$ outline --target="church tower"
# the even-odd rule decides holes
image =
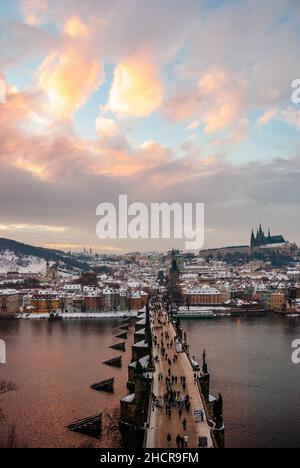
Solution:
[[[46,267],[46,277],[48,278],[49,277],[50,269],[49,260],[47,260]]]
[[[255,237],[253,230],[252,231],[250,243],[251,251],[253,254],[254,249],[259,248],[265,246],[269,246],[283,244],[288,244],[282,235],[271,235],[271,230],[269,227],[268,231],[268,235],[265,235],[265,234],[262,228],[262,225],[260,224]]]
[[[252,230],[252,231],[250,243],[251,251],[255,246],[255,237],[253,229]]]
[[[170,283],[171,287],[175,287],[178,281],[179,277],[179,270],[177,261],[176,257],[176,253],[174,249],[172,251],[172,255],[171,266],[169,275],[170,279]]]

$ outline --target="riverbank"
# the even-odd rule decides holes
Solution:
[[[256,312],[256,313],[245,310],[240,312],[230,310],[223,307],[213,307],[211,308],[203,307],[203,311],[208,311],[212,312],[212,316],[208,318],[216,319],[229,318],[261,318],[267,315],[277,315],[289,318],[300,318],[300,313],[289,313],[277,311]],[[139,312],[143,311],[145,310],[139,311],[114,311],[66,313],[58,313],[62,320],[72,320],[95,319],[106,319],[121,318],[128,319],[137,317]],[[47,320],[50,318],[50,314],[46,313],[20,313],[20,314],[8,316],[0,316],[0,319],[15,319],[38,320]],[[182,315],[180,317],[181,320],[202,320],[206,318],[205,315],[199,314],[192,315],[186,314],[186,316]],[[199,311],[202,308],[198,308]]]
[[[73,320],[94,319],[98,319],[127,318],[136,318],[138,314],[138,311],[118,311],[116,312],[108,311],[106,312],[96,312],[74,313],[63,313],[58,316],[63,320]],[[30,314],[26,313],[21,313],[23,314],[18,314],[15,318],[19,319],[36,320],[47,320],[50,318],[50,314],[44,314],[46,313],[41,314],[35,313]]]

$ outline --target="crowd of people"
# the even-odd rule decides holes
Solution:
[[[160,361],[166,364],[160,367],[165,370],[165,374],[161,371],[158,376],[158,380],[163,383],[165,390],[163,397],[158,397],[153,395],[153,410],[156,402],[160,402],[156,405],[165,410],[166,414],[170,420],[174,416],[178,418],[179,427],[182,427],[183,435],[178,434],[175,440],[177,448],[187,448],[189,439],[187,432],[188,423],[187,418],[191,408],[191,403],[188,391],[186,377],[183,375],[178,375],[178,355],[175,348],[174,338],[171,337],[168,330],[169,324],[169,317],[167,313],[161,309],[153,311],[152,315],[153,337],[153,341],[154,349],[156,354],[154,359],[157,364]],[[171,447],[173,442],[171,432],[166,435],[168,447]]]

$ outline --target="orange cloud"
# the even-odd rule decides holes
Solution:
[[[30,109],[28,102],[24,98],[24,96],[15,89],[8,85],[6,85],[6,100],[5,105],[1,105],[0,112],[0,125],[2,129],[5,127],[9,127],[14,124],[18,123],[19,124],[22,120],[28,113]]]
[[[84,104],[91,94],[94,91],[99,87],[102,81],[102,71],[99,63],[88,58],[80,50],[70,49],[60,54],[56,52],[51,53],[45,60],[41,66],[39,72],[39,86],[45,92],[49,99],[50,111],[58,117],[63,119],[68,118],[82,105]]]
[[[164,110],[168,119],[172,121],[177,121],[190,119],[194,119],[187,129],[193,130],[202,123],[204,124],[204,132],[208,134],[224,130],[230,131],[232,127],[239,125],[239,121],[244,118],[246,94],[246,81],[239,76],[233,75],[225,69],[216,69],[204,74],[192,89],[182,91],[164,103]]]
[[[107,118],[102,116],[99,116],[96,120],[96,130],[98,134],[102,137],[107,138],[112,138],[118,134],[118,128],[117,124],[115,120],[111,118]]]
[[[196,130],[199,126],[200,122],[197,120],[195,120],[189,124],[187,128],[187,130],[192,131],[192,130]]]
[[[206,124],[205,129],[205,133],[212,133],[225,128],[232,123],[233,118],[235,115],[235,108],[233,103],[228,102],[223,104],[219,107],[214,109],[211,109],[205,113],[204,120]]]
[[[167,148],[154,141],[144,142],[135,155],[130,151],[101,148],[102,153],[97,162],[89,165],[89,169],[93,174],[109,176],[116,178],[137,178],[144,174],[148,175],[143,178],[143,183],[139,190],[148,190],[152,191],[154,186],[158,186],[162,189],[169,187],[175,186],[185,181],[190,181],[201,176],[205,176],[210,174],[215,171],[218,166],[215,159],[211,157],[206,158],[192,157],[187,156],[178,158]]]
[[[18,168],[30,173],[35,176],[41,179],[46,180],[48,175],[47,171],[43,166],[43,165],[29,161],[22,157],[16,157],[14,160],[13,165]]]
[[[32,26],[36,26],[39,22],[40,20],[40,16],[44,14],[46,12],[47,8],[47,0],[23,0],[21,4],[21,10],[25,18],[26,23]]]
[[[0,224],[0,231],[32,231],[36,232],[37,231],[44,232],[63,233],[69,230],[69,228],[68,227],[60,226],[54,226],[42,225],[30,224],[24,223],[26,224]]]
[[[201,98],[207,100],[207,107],[202,118],[205,124],[205,133],[212,133],[226,128],[230,126],[238,115],[241,109],[240,88],[233,83],[229,74],[222,70],[205,74],[199,81],[198,85]]]
[[[275,118],[278,113],[277,109],[273,109],[266,111],[258,120],[258,124],[263,126],[268,124],[269,123]]]
[[[89,35],[89,33],[87,25],[77,16],[71,16],[67,21],[64,26],[64,32],[74,38],[87,38]]]
[[[160,79],[152,58],[149,54],[143,51],[134,54],[118,64],[114,73],[114,78],[110,93],[107,109],[121,117],[127,117],[131,116],[138,117],[142,117],[147,116],[160,107],[164,92],[164,87]]]
[[[180,182],[186,181],[207,173],[214,169],[214,162],[210,160],[199,158],[199,150],[197,149],[194,156],[180,156],[170,149],[160,144],[156,141],[146,141],[138,147],[131,146],[128,140],[121,136],[115,141],[108,138],[103,138],[100,143],[96,140],[82,139],[70,132],[71,128],[68,124],[64,125],[60,121],[41,129],[41,133],[37,133],[32,124],[32,108],[42,115],[42,108],[40,109],[40,94],[33,95],[10,91],[8,95],[7,104],[0,107],[0,156],[3,166],[16,168],[31,174],[33,178],[45,183],[65,184],[69,181],[73,182],[79,174],[83,177],[108,177],[122,180],[143,178],[143,190],[150,190],[156,183],[163,187],[168,187]],[[101,134],[113,135],[117,128],[117,124],[114,119],[103,117],[98,122]],[[187,151],[186,154],[194,154]]]
[[[291,126],[294,126],[299,129],[300,127],[300,111],[293,109],[295,108],[290,107],[289,108],[285,110],[280,113],[280,117],[282,121]]]

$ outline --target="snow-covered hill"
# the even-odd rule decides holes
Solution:
[[[6,273],[10,271],[14,271],[22,273],[40,273],[45,274],[46,270],[46,261],[47,260],[30,255],[17,254],[13,251],[7,249],[0,252],[0,273]]]
[[[86,259],[77,259],[69,253],[66,253],[62,251],[33,246],[8,239],[0,238],[0,273],[4,273],[10,271],[17,271],[21,273],[46,273],[46,264],[48,260],[50,264],[59,263],[61,268],[68,271],[70,270],[89,271],[90,267]]]

